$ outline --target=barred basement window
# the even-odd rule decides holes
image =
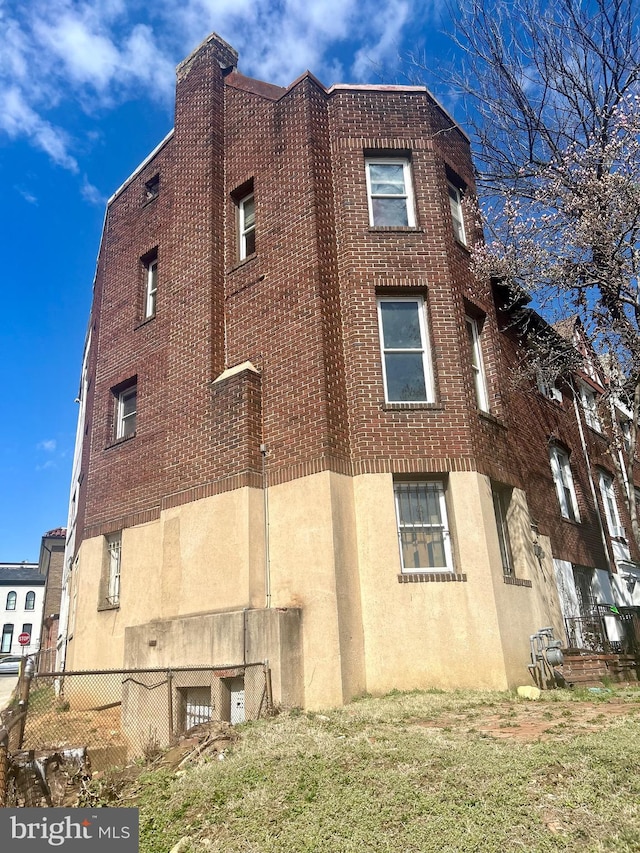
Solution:
[[[444,484],[439,481],[395,483],[394,488],[402,572],[453,572],[453,564],[450,537],[448,526]]]
[[[492,495],[503,571],[506,576],[512,576],[514,572],[513,560],[507,519],[508,511],[511,499],[512,489],[492,483]]]
[[[114,607],[118,607],[120,603],[121,548],[122,542],[122,533],[119,531],[105,537],[106,553],[106,602],[108,606]]]

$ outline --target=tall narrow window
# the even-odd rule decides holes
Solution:
[[[144,318],[148,319],[155,316],[156,312],[158,281],[158,264],[157,251],[151,255],[146,257],[143,261],[145,281],[145,303]]]
[[[16,610],[17,594],[15,591],[11,591],[7,593],[6,604],[6,610]]]
[[[625,531],[621,524],[615,493],[614,482],[613,478],[604,472],[600,472],[600,490],[609,532],[612,538],[626,538]]]
[[[116,439],[120,439],[129,437],[135,434],[136,430],[137,402],[137,385],[133,384],[118,392],[116,400]]]
[[[399,541],[402,568],[403,572],[435,571],[452,571],[453,566],[445,498],[444,483],[437,481],[432,482],[414,482],[396,483],[394,487]]]
[[[35,609],[35,602],[36,594],[32,591],[27,591],[25,599],[25,610],[29,611]]]
[[[462,194],[461,189],[452,183],[448,181],[448,194],[450,205],[454,235],[457,240],[464,245],[467,243],[464,223],[462,203]]]
[[[477,404],[479,409],[488,413],[489,409],[488,397],[483,362],[480,331],[478,322],[474,317],[466,316],[465,320],[469,345],[472,370]]]
[[[407,158],[399,159],[367,159],[366,164],[366,174],[370,225],[379,227],[386,226],[415,226],[415,216],[411,180],[410,164]]]
[[[11,649],[14,628],[13,624],[8,623],[3,625],[2,637],[0,647],[0,653],[9,653]]]
[[[243,198],[238,203],[239,237],[239,253],[241,261],[256,252],[256,242],[255,202],[253,192]]]
[[[504,575],[514,575],[513,560],[507,518],[508,509],[510,502],[512,490],[492,483],[492,496],[502,563]]]
[[[581,383],[579,387],[580,398],[585,417],[585,420],[589,427],[601,432],[601,424],[597,409],[597,399],[596,394],[586,383]]]
[[[121,551],[122,536],[121,532],[117,532],[106,537],[107,559],[107,601],[110,606],[119,606],[120,600]]]
[[[563,517],[576,522],[580,521],[577,502],[568,454],[560,448],[556,446],[550,449],[550,460],[552,472],[561,511]]]
[[[427,332],[424,300],[420,297],[386,297],[378,299],[378,311],[385,395],[386,402],[432,402],[434,398],[432,374]]]
[[[23,623],[22,628],[22,633],[26,633],[27,634],[32,635],[32,631],[33,625],[32,623]]]

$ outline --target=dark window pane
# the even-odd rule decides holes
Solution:
[[[372,206],[374,226],[408,226],[407,206],[405,198],[372,198]]]
[[[427,401],[427,396],[422,354],[418,353],[390,353],[385,356],[386,373],[388,396],[389,402],[402,402]]]
[[[395,302],[385,301],[380,303],[383,332],[383,343],[385,348],[392,349],[422,349],[422,342],[418,310],[418,303],[409,301]]]

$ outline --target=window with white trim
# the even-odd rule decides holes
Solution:
[[[462,202],[462,190],[449,180],[447,184],[454,236],[463,245],[467,244],[464,222]]]
[[[626,533],[621,524],[615,492],[614,481],[611,476],[601,471],[599,477],[600,490],[608,528],[611,537],[626,539]]]
[[[550,380],[539,370],[536,375],[537,383],[537,387],[541,394],[551,401],[562,402],[562,393],[558,387],[555,380]]]
[[[6,602],[6,610],[16,610],[17,594],[15,591],[9,591],[7,595]]]
[[[550,450],[550,460],[552,473],[562,516],[572,521],[579,522],[580,518],[572,474],[570,465],[569,456],[564,450],[557,446],[553,446]]]
[[[415,214],[409,158],[402,158],[367,158],[366,163],[366,174],[369,216],[369,222],[372,227],[415,227]]]
[[[492,497],[502,564],[504,575],[513,576],[514,572],[513,559],[507,519],[509,506],[511,499],[512,489],[492,483]]]
[[[385,397],[386,402],[399,403],[433,402],[434,398],[433,379],[424,300],[420,295],[415,297],[379,297],[378,302],[378,314]]]
[[[107,556],[107,585],[106,596],[108,605],[114,607],[119,606],[120,600],[121,555],[122,535],[121,530],[105,537]]]
[[[155,316],[156,310],[158,283],[158,262],[157,251],[143,259],[145,283],[145,294],[144,298],[145,302],[144,318],[148,319]]]
[[[131,384],[118,392],[116,398],[116,439],[121,439],[130,437],[134,435],[136,431],[137,401],[137,384]]]
[[[472,371],[477,404],[479,409],[486,412],[489,412],[489,403],[483,361],[481,341],[481,330],[477,319],[467,315],[465,321],[469,346]]]
[[[453,572],[452,551],[447,516],[444,484],[440,481],[427,481],[425,482],[395,482],[394,487],[398,534],[402,572]]]
[[[581,404],[584,412],[585,420],[588,426],[597,431],[601,431],[601,424],[597,408],[597,397],[592,388],[584,383],[580,383],[579,390]]]
[[[35,609],[35,603],[36,595],[34,591],[27,591],[25,598],[25,610],[30,611]]]
[[[9,653],[11,650],[14,627],[14,624],[8,623],[3,625],[2,636],[0,647],[0,653]]]
[[[253,192],[238,200],[238,220],[239,252],[240,261],[255,253],[256,249],[255,240],[256,235],[255,208],[255,201]]]

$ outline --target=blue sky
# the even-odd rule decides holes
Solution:
[[[0,60],[0,261],[5,317],[0,343],[0,375],[5,414],[0,420],[0,561],[37,560],[43,532],[66,524],[70,473],[75,435],[79,373],[105,202],[173,126],[174,67],[212,31],[217,32],[239,51],[239,70],[249,75],[285,86],[308,68],[328,86],[335,82],[401,82],[398,56],[410,50],[425,50],[430,65],[441,66],[451,48],[442,32],[451,29],[440,0],[180,0],[92,0],[0,0],[0,26],[3,36]]]

